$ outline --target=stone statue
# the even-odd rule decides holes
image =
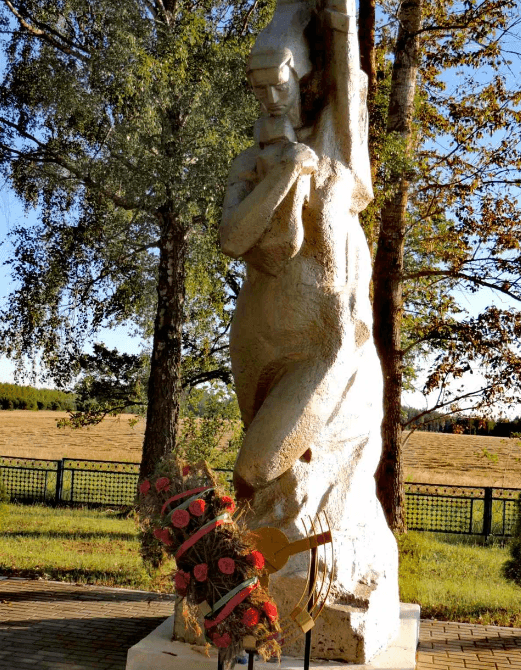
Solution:
[[[376,497],[374,475],[381,451],[382,375],[372,337],[372,320],[369,292],[371,260],[357,214],[373,199],[367,141],[366,76],[360,71],[354,0],[292,1],[279,0],[273,19],[258,38],[247,63],[247,74],[263,112],[254,129],[255,145],[238,155],[231,168],[220,232],[223,253],[246,261],[247,275],[240,292],[230,334],[230,349],[237,394],[246,433],[235,467],[234,481],[238,497],[250,501],[252,526],[277,526],[292,540],[303,536],[302,521],[325,511],[332,525],[336,557],[329,603],[313,634],[315,656],[363,663],[388,644],[398,629],[397,548]],[[289,612],[305,586],[305,564],[303,556],[272,577],[271,590],[284,614]],[[289,650],[298,653],[297,643]]]

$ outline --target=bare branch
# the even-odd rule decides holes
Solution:
[[[45,29],[38,28],[27,21],[23,17],[19,12],[12,4],[10,0],[3,0],[4,3],[11,12],[17,19],[22,27],[33,36],[40,38],[44,40],[59,50],[66,54],[74,57],[84,62],[89,62],[89,51],[80,45],[75,43],[57,31],[44,24],[38,24],[45,26]],[[60,38],[56,39],[53,34]]]

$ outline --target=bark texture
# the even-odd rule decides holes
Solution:
[[[145,478],[153,472],[159,460],[175,450],[179,413],[179,396],[181,371],[182,331],[183,321],[185,274],[186,234],[184,226],[180,224],[170,207],[165,206],[158,213],[162,226],[158,282],[158,303],[154,329],[153,347],[149,382],[147,419],[140,472],[140,478]]]
[[[359,7],[358,33],[360,49],[360,60],[361,68],[368,77],[368,92],[367,101],[369,109],[371,109],[376,89],[376,68],[375,45],[375,14],[376,0],[360,0]]]
[[[376,475],[378,495],[390,526],[396,532],[405,532],[403,477],[401,450],[402,439],[401,416],[401,396],[403,365],[401,338],[403,261],[407,206],[410,183],[407,171],[401,171],[394,174],[393,195],[382,208],[381,227],[373,274],[374,298],[374,339],[381,361],[384,380],[384,416],[382,426],[383,452]],[[387,127],[387,134],[398,134],[403,138],[405,152],[410,155],[412,148],[412,125],[419,55],[419,43],[418,32],[421,26],[422,12],[422,0],[406,0],[401,4],[398,17],[400,25],[395,50]]]

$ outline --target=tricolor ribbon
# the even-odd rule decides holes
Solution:
[[[162,507],[161,512],[162,516],[165,513],[166,509],[171,503],[186,497],[190,495],[198,494],[204,491],[211,489],[211,487],[207,486],[203,486],[198,488],[182,492],[170,498],[166,501]]]
[[[232,522],[228,514],[224,514],[209,522],[203,526],[186,540],[179,548],[175,556],[176,561],[190,548],[203,537],[210,532],[223,524]]]
[[[205,618],[204,626],[207,631],[217,625],[232,613],[235,607],[245,600],[258,585],[258,580],[256,576],[242,583],[219,600],[212,608],[212,614],[226,603],[215,619],[211,620]]]

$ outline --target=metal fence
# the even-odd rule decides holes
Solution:
[[[412,483],[405,483],[406,517],[407,529],[448,533],[490,536],[511,536],[517,516],[517,501],[521,495],[521,489],[484,487],[453,486]]]
[[[0,477],[11,500],[18,502],[43,502],[55,504],[70,504],[128,506],[132,505],[136,494],[139,468],[139,464],[126,462],[98,461],[75,459],[49,460],[7,457],[3,456],[0,460]]]
[[[44,502],[52,504],[115,506],[130,506],[134,503],[138,479],[139,465],[135,463],[76,459],[53,460],[4,457],[0,456],[0,477],[11,500],[19,502]],[[414,483],[405,483],[405,491],[407,527],[412,530],[487,536],[511,536],[517,515],[516,502],[521,495],[521,489],[435,485]]]

